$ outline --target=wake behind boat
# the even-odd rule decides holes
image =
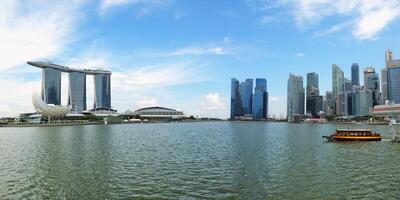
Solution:
[[[329,136],[324,136],[322,137],[328,141],[379,141],[383,138],[382,137],[379,133],[372,132],[371,130],[365,129],[337,129],[335,133]]]

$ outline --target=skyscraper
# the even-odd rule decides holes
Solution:
[[[240,83],[240,92],[242,105],[242,109],[243,115],[250,114],[252,114],[252,105],[253,87],[253,79],[246,79],[245,82]]]
[[[337,109],[337,104],[340,104],[337,101],[338,94],[342,92],[343,90],[343,86],[344,74],[340,67],[339,67],[335,64],[333,64],[332,67],[332,87],[333,101],[334,105],[333,106],[333,110],[334,114],[342,115],[340,114],[342,114],[340,109]]]
[[[326,93],[324,103],[324,112],[328,115],[332,115],[333,113],[333,105],[334,107],[333,99],[333,95],[332,91],[326,91]]]
[[[381,68],[381,104],[385,104],[386,100],[389,100],[388,89],[388,70],[387,68],[383,68],[382,70]]]
[[[353,104],[353,115],[360,116],[364,116],[369,115],[369,110],[373,105],[372,98],[372,94],[371,90],[365,89],[360,89],[353,93],[353,100],[352,98]]]
[[[44,101],[48,104],[61,105],[61,71],[53,68],[43,68],[42,73],[42,97]]]
[[[82,72],[70,72],[69,75],[69,81],[68,102],[68,106],[69,104],[74,112],[80,113],[85,110],[86,110],[86,74]]]
[[[239,82],[237,79],[233,78],[231,80],[231,106],[230,119],[232,120],[236,118],[234,117],[238,117],[242,115],[242,106],[239,87]]]
[[[253,120],[264,120],[268,118],[268,100],[267,83],[266,79],[257,78],[256,81],[255,91],[253,97],[253,109],[252,111],[253,115]]]
[[[111,108],[111,85],[110,75],[104,75],[98,74],[100,75],[94,75],[94,87],[95,91],[94,102],[94,108]]]
[[[319,95],[319,85],[318,74],[314,72],[310,72],[312,73],[307,73],[307,77],[306,96],[306,113],[311,115],[312,113],[313,117],[318,117],[318,113],[323,110],[323,97]]]
[[[369,67],[364,70],[364,85],[365,89],[370,90],[372,93],[372,101],[374,106],[379,104],[380,100],[380,92],[379,77],[377,73],[375,73],[375,69],[373,67]]]
[[[359,68],[358,63],[353,63],[351,67],[351,85],[354,86],[360,86],[359,75]]]
[[[294,115],[297,114],[304,114],[304,105],[305,93],[303,83],[303,77],[290,74],[289,76],[287,90],[287,117],[289,122],[292,122],[294,119]]]
[[[314,72],[310,73],[307,73],[307,78],[306,95],[307,97],[312,96],[318,96],[319,94],[318,74]]]
[[[392,67],[388,68],[388,87],[389,101],[399,104],[400,102],[400,65],[397,67]]]

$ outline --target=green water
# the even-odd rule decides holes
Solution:
[[[400,145],[389,142],[388,126],[352,126],[356,128],[370,128],[381,133],[387,139],[380,142],[369,142],[325,143],[321,137],[333,132],[335,128],[349,126],[248,122],[204,122],[199,123],[182,123],[80,126],[27,128],[0,128],[0,199],[183,199],[400,199]]]

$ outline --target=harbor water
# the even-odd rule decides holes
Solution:
[[[56,127],[0,128],[0,199],[166,199],[396,199],[400,199],[400,143],[390,143],[389,126],[314,124],[301,124],[250,122],[194,122],[185,123],[130,124],[122,125],[87,125]],[[358,142],[328,143],[323,141],[322,136],[332,134],[336,128],[368,128],[383,135],[383,142]]]

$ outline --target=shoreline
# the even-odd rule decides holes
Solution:
[[[105,123],[101,121],[87,122],[82,122],[60,123],[51,123],[29,124],[4,124],[0,125],[0,128],[21,127],[48,127],[69,126],[92,125],[107,125],[124,124],[122,125],[131,124],[145,124],[168,123],[179,123],[202,122],[227,122],[248,123],[252,123],[256,122],[261,123],[288,123],[290,122],[282,121],[239,121],[219,120],[185,120],[181,121],[151,121],[145,122],[123,123],[111,123],[105,124]],[[338,122],[330,121],[332,122],[320,123],[292,123],[295,124],[315,124],[319,125],[326,124],[349,125],[388,125],[388,123],[382,122],[373,123],[363,122]]]

